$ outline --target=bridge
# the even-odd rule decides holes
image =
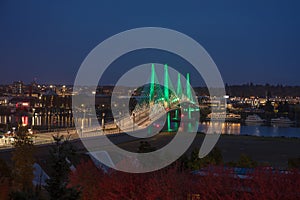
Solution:
[[[71,134],[76,139],[76,132],[82,137],[91,137],[101,135],[117,134],[124,132],[141,132],[150,127],[157,121],[163,119],[162,124],[167,126],[167,131],[172,131],[171,126],[171,120],[183,120],[180,112],[181,108],[181,105],[187,103],[188,105],[184,111],[187,119],[192,119],[192,112],[199,111],[199,108],[197,100],[193,98],[192,89],[190,83],[190,74],[187,72],[185,79],[185,83],[182,83],[182,78],[180,72],[177,75],[176,89],[173,85],[173,83],[169,76],[169,72],[168,65],[164,65],[164,78],[163,83],[160,83],[157,76],[154,63],[151,68],[150,84],[143,86],[143,92],[147,95],[139,101],[129,116],[120,117],[112,123],[104,125],[104,121],[102,118],[102,126],[99,126],[97,119],[97,124],[85,127],[84,122],[86,116],[87,110],[84,108],[79,107],[78,110],[83,113],[83,117],[81,120],[82,127],[79,133],[74,129],[66,130],[64,131],[60,130],[61,134],[67,135]],[[37,134],[34,140],[34,144],[47,144],[53,142],[52,138],[53,132]],[[3,148],[11,148],[12,147],[9,141],[4,141],[2,145],[0,144]],[[155,127],[159,130],[161,130],[162,126],[161,124],[160,127]],[[173,118],[171,115],[173,112]]]
[[[149,81],[144,85],[136,89],[140,92],[139,96],[132,96],[127,99],[135,99],[136,103],[128,113],[129,108],[124,105],[122,106],[112,106],[114,122],[104,124],[104,114],[101,119],[101,126],[97,123],[93,125],[84,126],[83,120],[85,119],[85,110],[81,110],[83,113],[81,130],[79,134],[83,137],[87,137],[94,134],[98,135],[107,134],[113,134],[125,132],[144,132],[153,128],[156,128],[160,130],[163,128],[168,132],[172,131],[172,121],[176,122],[183,121],[191,122],[193,118],[193,112],[198,113],[199,109],[198,100],[193,95],[193,91],[190,82],[190,74],[188,73],[184,76],[173,70],[169,72],[169,68],[167,64],[158,69],[162,72],[158,78],[155,66],[153,63],[151,66]],[[124,95],[119,97],[123,99]]]
[[[184,104],[184,103],[188,104],[187,109],[183,110],[187,113],[188,120],[192,118],[192,111],[199,111],[199,108],[197,100],[193,98],[192,89],[190,83],[190,74],[186,73],[185,84],[182,84],[182,78],[180,72],[177,75],[176,89],[169,75],[169,68],[167,64],[164,65],[163,83],[160,83],[157,76],[154,64],[151,64],[151,70],[150,83],[141,87],[144,94],[144,98],[139,99],[133,111],[130,114],[132,115],[120,118],[115,122],[122,131],[133,131],[146,128],[152,123],[166,115],[167,130],[171,132],[171,112],[174,112],[174,116],[173,119],[180,120],[181,116],[179,116],[180,112],[180,105]]]

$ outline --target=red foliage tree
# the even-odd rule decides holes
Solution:
[[[97,169],[91,161],[80,164],[75,172],[70,175],[70,186],[79,186],[82,192],[82,199],[86,200],[95,199],[103,199],[107,200],[126,199],[137,200],[141,199],[150,200],[155,200],[162,199],[167,200],[186,199],[190,200],[203,199],[229,199],[300,199],[300,175],[299,171],[293,171],[283,172],[266,169],[256,169],[242,179],[231,169],[227,169],[222,166],[216,167],[210,167],[197,174],[193,174],[188,171],[180,171],[176,165],[155,172],[140,174],[133,174],[114,171],[107,173],[103,173],[102,170]]]
[[[2,200],[9,199],[9,195],[11,186],[9,178],[3,177],[1,177],[0,180],[0,199]]]
[[[191,174],[184,172],[179,172],[177,167],[173,167],[154,172],[142,174],[133,174],[115,171],[110,172],[105,174],[100,170],[95,167],[91,161],[80,164],[75,172],[71,173],[70,178],[70,186],[78,186],[82,192],[82,199],[86,200],[93,199],[104,199],[108,200],[123,199],[127,199],[138,200],[143,199],[147,200],[154,199],[186,199],[188,193],[191,188],[189,186]]]
[[[101,170],[97,169],[93,162],[91,160],[87,160],[89,161],[82,162],[76,167],[76,171],[72,172],[71,173],[69,177],[70,179],[69,183],[69,187],[78,187],[82,192],[81,196],[83,200],[93,200],[98,199],[98,197],[102,195],[103,191],[104,190],[100,187],[102,180],[103,182],[104,174]]]
[[[250,199],[263,199],[261,200],[268,199],[289,199],[291,200],[296,199],[300,199],[300,175],[299,171],[282,171],[266,169],[256,169],[251,178],[245,181],[244,185],[249,188],[249,192],[244,194],[245,198]]]

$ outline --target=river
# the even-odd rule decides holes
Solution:
[[[222,123],[222,134],[244,135],[260,136],[267,137],[291,137],[300,138],[300,129],[299,127],[275,126],[253,125],[242,125],[239,123],[233,123],[225,122],[227,123]],[[204,122],[199,125],[198,131],[202,132],[206,132],[208,128],[211,124],[211,122]]]

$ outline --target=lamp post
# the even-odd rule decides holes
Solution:
[[[47,112],[48,116],[47,114],[47,120],[48,130],[50,130],[51,124],[51,113],[48,109]]]
[[[13,136],[15,136],[15,133],[16,127],[12,127],[13,134],[12,132]]]
[[[32,126],[35,126],[36,122],[35,124],[35,108],[32,108]]]
[[[83,104],[81,104],[82,109],[83,113],[83,116],[81,120],[81,137],[83,134],[84,124],[85,120],[85,116],[86,112],[85,105]]]
[[[81,120],[81,129],[84,129],[84,124],[86,111],[87,110],[83,109],[83,116]]]
[[[104,121],[105,115],[104,109],[105,105],[103,103],[102,106],[102,110],[101,108],[102,112],[102,119],[101,123],[103,132],[104,132],[105,126],[105,119]]]
[[[102,114],[102,123],[101,121],[102,128],[103,132],[105,127],[105,126],[104,122],[105,123],[104,121],[105,115],[104,111]]]

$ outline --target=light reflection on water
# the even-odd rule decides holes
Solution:
[[[222,134],[240,134],[240,131],[241,127],[240,123],[231,123],[223,122],[225,123],[217,122],[212,123],[210,122],[204,122],[200,124],[198,128],[198,131],[202,132],[207,133],[208,127],[212,126],[219,127],[221,124],[222,130]]]
[[[244,135],[262,136],[269,137],[295,137],[300,138],[300,128],[294,127],[274,126],[266,126],[254,125],[250,126],[242,125],[239,123],[233,123],[225,122],[223,123],[222,124],[222,134]],[[208,129],[209,126],[213,126],[214,125],[210,122],[205,122],[201,124],[200,124],[198,128],[198,131],[206,133]],[[215,125],[219,125],[221,124],[217,124]],[[217,123],[219,122],[214,122]]]
[[[54,115],[50,116],[44,115],[37,115],[33,116],[21,115],[20,116],[12,115],[5,116],[1,115],[0,118],[0,124],[20,124],[39,127],[37,126],[46,127],[44,126],[58,127],[73,127],[74,125],[74,119],[70,116],[66,116]],[[98,120],[97,119],[93,119],[90,117],[85,117],[83,118],[76,118],[76,122],[84,127],[88,127],[93,126],[98,124]]]
[[[210,122],[204,122],[199,124],[197,131],[207,133],[208,127],[211,126],[222,126],[222,134],[243,135],[263,136],[268,137],[295,137],[300,138],[300,128],[294,127],[288,127],[280,126],[282,127],[274,126],[270,126],[252,125],[250,126],[242,125],[239,123],[223,122],[225,123],[217,122],[212,123]],[[70,127],[74,126],[74,119],[70,116],[64,116],[48,117],[44,115],[42,116],[17,116],[9,115],[11,116],[6,116],[0,115],[0,124],[6,124],[11,123],[20,122],[24,124],[37,126],[66,127]],[[189,122],[171,122],[171,129],[175,132],[178,128],[189,132],[194,131],[193,124]],[[87,127],[92,126],[99,125],[98,119],[93,119],[89,117],[83,118],[77,118],[77,123],[82,124],[83,127]]]

